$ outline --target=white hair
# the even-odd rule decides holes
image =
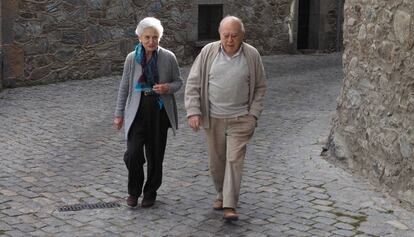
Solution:
[[[153,17],[146,17],[139,22],[135,31],[135,34],[139,37],[140,37],[145,29],[150,27],[155,29],[158,33],[159,35],[159,39],[161,39],[163,34],[164,29],[162,25],[161,24],[160,20],[157,19]]]
[[[245,30],[244,25],[241,19],[237,17],[229,15],[225,17],[221,20],[218,31],[220,32],[220,30],[223,24],[228,21],[234,21],[240,24],[241,31],[244,33],[245,33]]]

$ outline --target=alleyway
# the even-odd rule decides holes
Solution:
[[[178,95],[180,121],[177,136],[169,138],[164,165],[164,181],[159,191],[156,205],[149,209],[130,209],[125,204],[127,174],[122,158],[125,147],[122,134],[112,127],[113,114],[119,80],[118,76],[86,81],[73,81],[50,85],[3,90],[0,94],[0,236],[213,236],[395,236],[414,236],[414,213],[399,206],[395,200],[378,191],[364,180],[357,178],[325,161],[319,156],[323,140],[327,137],[342,79],[340,54],[324,55],[286,55],[263,57],[269,80],[265,108],[254,136],[249,146],[245,163],[239,210],[241,217],[238,222],[227,223],[222,220],[222,212],[213,210],[211,206],[215,196],[209,175],[204,132],[194,133],[187,127],[183,105],[183,88]],[[116,207],[102,208],[91,205],[84,210],[72,211],[58,210],[65,205],[78,204],[95,204],[103,202],[113,203]]]

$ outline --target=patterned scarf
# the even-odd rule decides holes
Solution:
[[[148,63],[146,59],[145,49],[141,43],[140,43],[136,46],[135,51],[135,60],[140,64],[142,69],[142,73],[138,80],[138,82],[136,85],[136,90],[139,91],[147,91],[147,89],[151,89],[154,84],[158,83],[158,76],[157,61],[158,55],[157,51],[154,51],[152,56]]]
[[[157,61],[158,57],[158,52],[155,50],[150,60],[147,62],[146,58],[145,49],[140,42],[135,49],[135,58],[136,62],[140,64],[142,69],[142,73],[137,82],[135,88],[137,92],[145,91],[153,93],[152,88],[155,84],[157,84],[159,80],[158,75]],[[157,98],[157,102],[161,110],[163,106],[163,102],[158,94],[155,94]]]

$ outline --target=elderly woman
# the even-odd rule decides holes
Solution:
[[[124,125],[127,149],[124,155],[124,159],[128,172],[128,192],[127,205],[131,207],[137,207],[138,199],[143,192],[143,198],[141,204],[143,208],[153,206],[156,199],[158,189],[161,185],[162,179],[162,166],[166,144],[168,127],[171,127],[174,133],[177,128],[177,111],[174,93],[180,89],[183,83],[175,55],[170,51],[159,46],[159,42],[163,34],[163,28],[159,19],[148,17],[140,21],[135,31],[140,43],[136,46],[135,50],[127,55],[125,62],[117,99],[114,123],[118,131]],[[144,186],[144,174],[143,165],[147,160],[147,179]]]

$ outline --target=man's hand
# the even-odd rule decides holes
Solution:
[[[120,130],[122,128],[124,119],[122,118],[124,117],[116,117],[114,120],[114,125],[117,130]]]
[[[201,122],[201,116],[199,115],[193,115],[189,117],[188,118],[188,122],[189,126],[193,129],[193,131],[197,132],[200,128]]]
[[[169,91],[169,85],[167,84],[157,84],[153,86],[153,91],[154,91],[158,94],[167,94]]]

